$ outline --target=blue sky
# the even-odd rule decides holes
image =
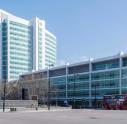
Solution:
[[[28,19],[31,19],[36,16],[46,21],[46,25],[47,29],[56,35],[58,44],[57,47],[57,61],[62,64],[66,62],[74,62],[81,61],[86,58],[92,57],[95,58],[108,56],[116,54],[121,50],[127,53],[127,45],[126,47],[127,41],[127,0],[0,0],[0,8],[12,13],[17,16]]]

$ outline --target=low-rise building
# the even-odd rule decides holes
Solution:
[[[27,73],[22,75],[20,75],[21,83],[24,82],[28,82],[28,80],[34,80],[37,74],[38,76],[37,81],[40,77],[41,80],[43,77],[49,81],[50,81],[51,86],[52,86],[57,90],[53,91],[57,94],[55,96],[51,98],[52,103],[58,102],[56,103],[61,105],[67,103],[71,105],[75,103],[79,105],[83,103],[87,107],[91,107],[96,105],[97,107],[102,106],[102,103],[103,95],[118,94],[126,94],[127,92],[127,54],[120,53],[120,54],[113,56],[107,57],[105,58],[95,59],[73,64],[50,68],[50,69],[35,72],[31,73]],[[27,78],[30,77],[30,79]]]

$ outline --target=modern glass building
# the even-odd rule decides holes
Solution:
[[[43,69],[47,67],[51,64],[55,64],[56,62],[56,37],[46,29],[45,25],[45,21],[40,19],[36,17],[36,18],[30,21],[17,17],[9,13],[2,10],[0,10],[0,79],[14,80],[19,78],[19,74],[32,71],[33,70],[37,71]]]
[[[91,59],[87,61],[82,62],[58,67],[50,68],[50,70],[43,70],[39,72],[38,71],[34,73],[26,74],[21,75],[22,83],[23,81],[28,82],[28,78],[25,78],[32,74],[34,78],[34,75],[40,74],[37,80],[43,78],[43,72],[46,76],[47,73],[46,79],[50,79],[51,86],[53,86],[56,90],[50,92],[56,92],[56,93],[55,97],[51,97],[51,99],[52,103],[57,101],[57,104],[61,104],[67,103],[71,105],[75,102],[75,103],[79,105],[83,103],[84,103],[86,107],[94,107],[96,103],[96,107],[98,107],[102,106],[102,101],[103,95],[120,94],[127,94],[127,54],[120,53],[120,54],[113,56],[105,58],[95,59]]]

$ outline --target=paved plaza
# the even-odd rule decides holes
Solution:
[[[58,110],[56,111],[50,111],[26,112],[12,112],[0,113],[0,124],[127,124],[127,111],[118,111],[120,110],[115,111],[97,110],[63,110]]]

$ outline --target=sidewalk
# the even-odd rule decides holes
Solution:
[[[18,107],[20,108],[16,108],[16,111],[11,111],[14,112],[41,112],[54,111],[66,111],[73,110],[69,107],[51,107],[49,111],[47,107],[41,108],[40,107],[36,109],[37,108],[24,108]],[[11,112],[10,109],[5,109],[5,112]],[[0,109],[0,112],[3,112],[3,109]]]

